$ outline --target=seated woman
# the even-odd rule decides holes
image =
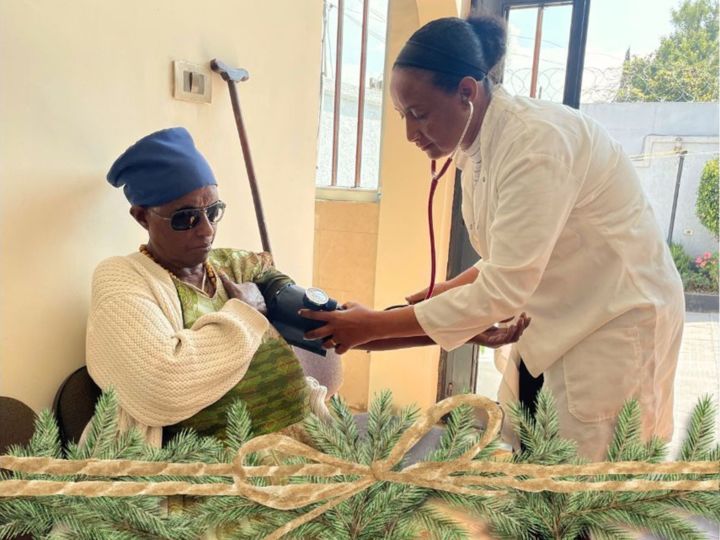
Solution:
[[[182,428],[192,428],[202,435],[224,436],[227,406],[237,398],[246,402],[255,435],[284,430],[303,420],[310,410],[323,417],[328,414],[324,401],[326,389],[305,377],[295,353],[264,316],[263,291],[291,279],[274,269],[270,254],[211,248],[226,205],[218,197],[217,183],[208,164],[195,147],[191,136],[183,127],[158,131],[141,139],[120,156],[108,172],[108,180],[114,187],[122,187],[131,206],[130,213],[148,233],[148,242],[135,253],[102,261],[94,273],[87,333],[87,367],[92,378],[102,389],[115,388],[120,406],[119,430],[137,427],[149,443],[158,446]]]

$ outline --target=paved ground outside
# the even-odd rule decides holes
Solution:
[[[720,333],[717,313],[709,314],[687,313],[682,345],[675,382],[675,428],[670,455],[675,457],[686,430],[688,418],[699,397],[706,394],[714,396],[716,409],[720,413]],[[716,434],[720,434],[720,414],[716,418]]]
[[[686,432],[689,417],[700,396],[708,394],[714,397],[716,413],[716,437],[720,437],[720,331],[717,313],[707,314],[687,313],[680,356],[675,381],[675,398],[674,413],[675,423],[673,440],[670,445],[670,457],[677,458],[682,440]],[[708,524],[704,528],[708,539],[716,540],[720,538],[720,527]]]

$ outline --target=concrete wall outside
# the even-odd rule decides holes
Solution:
[[[637,157],[634,162],[643,187],[655,212],[659,224],[664,235],[668,234],[679,159],[673,151],[677,149],[688,150],[684,162],[674,228],[673,241],[682,244],[690,255],[696,256],[704,252],[717,250],[717,241],[698,220],[695,211],[700,176],[705,163],[718,154],[719,108],[717,103],[625,103],[589,104],[581,106],[581,110],[599,122],[622,146],[628,155]]]
[[[141,228],[132,221],[124,195],[105,181],[106,172],[116,157],[138,138],[157,129],[179,125],[187,127],[213,168],[228,209],[214,245],[260,250],[260,244],[249,190],[226,84],[214,74],[212,104],[196,104],[172,99],[171,63],[174,58],[206,64],[214,57],[248,69],[251,79],[238,86],[277,266],[301,283],[311,282],[317,128],[319,112],[322,0],[295,2],[259,2],[252,0],[210,0],[201,6],[169,0],[111,2],[38,0],[0,3],[0,58],[6,83],[0,97],[1,228],[2,336],[0,343],[0,395],[16,397],[37,410],[50,405],[58,385],[73,370],[84,363],[84,341],[91,274],[99,261],[109,256],[133,252],[146,238]]]

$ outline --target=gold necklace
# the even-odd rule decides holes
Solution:
[[[216,281],[216,273],[208,261],[204,261],[204,267],[205,271],[203,274],[200,290],[205,294],[209,296],[209,292],[205,290],[206,279],[208,277],[215,290],[217,290]],[[172,272],[160,264],[147,249],[147,245],[144,244],[139,247],[139,252],[146,256],[169,273],[171,277],[178,281],[194,287],[194,285],[190,284],[183,280],[182,280]]]

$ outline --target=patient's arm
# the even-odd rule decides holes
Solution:
[[[377,351],[392,350],[424,346],[435,345],[431,338],[427,336],[416,336],[418,337],[395,338],[377,340],[358,346],[357,349],[369,351]]]
[[[275,268],[271,255],[264,252],[257,253],[243,250],[227,249],[214,249],[213,256],[220,266],[231,269],[227,276],[233,282],[237,284],[253,283],[257,287],[264,298],[267,305],[271,297],[285,285],[295,283],[290,277],[280,272]]]
[[[266,303],[269,303],[271,299],[280,289],[289,284],[295,284],[294,280],[276,269],[270,255],[264,252],[257,254],[260,262],[250,279],[257,286],[264,297]]]

